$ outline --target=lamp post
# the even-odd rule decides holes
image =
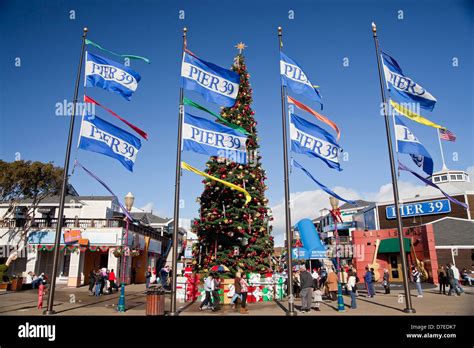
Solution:
[[[128,246],[128,241],[129,221],[128,217],[125,217],[126,223],[126,229],[125,236],[122,240],[123,249],[122,262],[122,272],[121,291],[119,301],[117,308],[118,312],[126,312],[125,299],[125,290],[126,278],[127,258],[130,254]],[[130,191],[124,198],[126,210],[130,212],[132,208],[135,198]]]
[[[341,274],[341,268],[339,254],[339,238],[337,224],[339,220],[339,213],[338,209],[339,201],[337,198],[331,196],[329,199],[331,207],[332,208],[330,212],[334,222],[335,226],[335,230],[336,252],[336,266],[337,270],[338,290],[337,301],[338,299],[338,311],[341,312],[345,311],[345,307],[342,293]]]

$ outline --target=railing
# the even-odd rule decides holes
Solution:
[[[91,219],[69,218],[64,219],[64,227],[69,228],[124,228],[126,227],[126,222],[122,219],[118,218],[106,219]],[[129,230],[135,232],[163,241],[167,240],[169,238],[162,237],[160,232],[148,226],[140,225],[129,223]],[[57,219],[36,218],[32,221],[31,228],[34,229],[39,229],[44,228],[55,229],[57,226]],[[0,221],[0,227],[9,228],[21,227],[25,220],[15,219]]]

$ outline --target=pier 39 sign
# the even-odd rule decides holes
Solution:
[[[401,212],[401,217],[406,217],[428,215],[438,214],[443,213],[447,213],[451,212],[451,207],[449,199],[442,199],[440,200],[434,200],[430,201],[420,202],[405,204],[401,204],[399,208]],[[395,209],[395,205],[391,205],[386,207],[386,215],[387,219],[396,219]]]

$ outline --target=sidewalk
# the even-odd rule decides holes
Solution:
[[[122,313],[118,313],[116,309],[119,299],[120,292],[116,292],[97,297],[89,294],[87,286],[76,288],[71,288],[64,286],[56,288],[54,309],[58,315],[145,315],[146,305],[146,293],[144,284],[125,286],[126,312]],[[47,296],[45,296],[43,303],[43,310],[37,309],[37,295],[38,289],[15,292],[6,292],[0,293],[0,315],[43,315],[43,311],[47,305]],[[166,299],[169,304],[169,294]]]
[[[136,315],[144,316],[146,312],[146,293],[144,284],[127,286],[125,291],[127,312],[119,314],[116,309],[119,298],[119,293],[115,293],[98,297],[90,296],[87,287],[73,288],[57,287],[54,308],[58,315],[84,316],[97,315],[123,316]],[[346,311],[342,313],[337,311],[337,302],[325,300],[321,303],[319,312],[314,310],[308,313],[297,313],[301,316],[354,315],[407,315],[402,311],[405,307],[405,301],[403,297],[403,288],[401,284],[392,284],[391,294],[385,295],[381,286],[376,286],[376,295],[373,299],[366,297],[365,291],[361,290],[357,299],[357,310],[350,309],[350,297],[345,294],[344,299]],[[465,292],[461,297],[440,295],[437,288],[430,284],[424,284],[424,298],[416,298],[417,293],[415,289],[411,288],[412,303],[417,315],[474,315],[474,287],[464,287]],[[229,305],[222,305],[221,310],[214,312],[209,310],[199,311],[199,302],[189,303],[176,303],[181,316],[242,316],[269,316],[284,316],[288,307],[287,301],[279,301],[252,303],[248,304],[249,314],[241,314],[231,309]],[[0,316],[17,315],[42,315],[46,305],[45,299],[42,311],[37,309],[37,290],[26,290],[18,292],[0,292]],[[165,311],[169,311],[170,305],[170,293],[165,296]],[[295,307],[298,311],[301,301],[298,297],[295,302]]]

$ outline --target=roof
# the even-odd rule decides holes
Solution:
[[[66,204],[72,201],[76,202],[81,201],[114,201],[116,198],[113,196],[80,196],[66,195],[65,200]],[[59,204],[60,198],[59,194],[54,196],[49,196],[44,198],[41,202],[41,204]],[[24,199],[26,200],[22,200],[18,203],[22,204],[27,203],[32,203],[32,199]],[[8,201],[5,203],[1,203],[4,205],[9,205]]]
[[[457,218],[446,217],[439,220],[432,222],[435,238],[435,242],[436,246],[449,246],[474,245],[474,220],[461,219]]]
[[[132,212],[131,214],[133,218],[134,218],[143,222],[143,223],[150,224],[163,224],[167,223],[172,219],[168,218],[164,218],[160,217],[148,212]]]
[[[375,203],[363,200],[354,200],[355,204],[346,203],[339,207],[340,210],[348,210],[360,208],[364,208],[373,204]]]

